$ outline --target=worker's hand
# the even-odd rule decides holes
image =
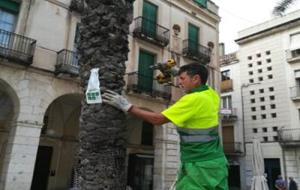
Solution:
[[[132,104],[128,102],[128,100],[124,97],[115,92],[110,90],[106,90],[102,96],[103,102],[104,102],[113,106],[119,109],[120,109],[125,112],[129,112],[128,111],[132,106]]]

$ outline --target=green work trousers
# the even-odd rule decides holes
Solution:
[[[178,176],[176,183],[176,190],[229,190],[227,181],[228,175],[228,166],[226,158],[222,157],[223,158],[219,158],[211,160],[198,162],[188,163],[182,163]]]

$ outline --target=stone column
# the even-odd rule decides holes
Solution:
[[[19,121],[13,125],[10,131],[6,150],[4,162],[0,189],[7,190],[30,190],[34,169],[35,163],[39,142],[40,133],[42,125],[37,122]]]

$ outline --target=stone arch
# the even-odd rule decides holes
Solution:
[[[43,150],[42,149],[52,153],[46,158],[51,160],[48,166],[50,173],[51,177],[46,175],[40,174],[41,170],[37,165],[38,161],[44,155],[39,155],[39,151],[37,155],[37,161],[35,167],[33,181],[32,183],[33,187],[39,188],[38,183],[42,180],[46,180],[48,184],[45,184],[48,189],[69,189],[72,179],[72,171],[75,154],[77,149],[79,125],[79,119],[81,107],[82,95],[77,93],[70,93],[58,97],[51,102],[46,110],[44,117],[39,146],[39,150]]]
[[[4,176],[1,175],[5,173],[6,172],[2,171],[7,169],[4,167],[4,160],[6,153],[8,138],[13,126],[14,126],[18,117],[19,113],[20,106],[19,99],[15,91],[10,84],[9,84],[5,81],[1,79],[0,80],[0,171],[0,183],[4,181]],[[0,184],[0,189],[1,187],[4,184]]]

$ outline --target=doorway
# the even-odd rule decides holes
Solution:
[[[265,168],[265,172],[267,175],[267,181],[269,188],[269,190],[276,190],[275,185],[275,180],[277,179],[278,175],[281,175],[280,163],[280,159],[278,158],[274,158],[272,159],[264,159]]]
[[[32,184],[31,186],[31,190],[46,190],[48,185],[48,178],[50,174],[50,167],[53,150],[53,148],[48,146],[39,146],[36,159],[35,167],[34,171]]]

